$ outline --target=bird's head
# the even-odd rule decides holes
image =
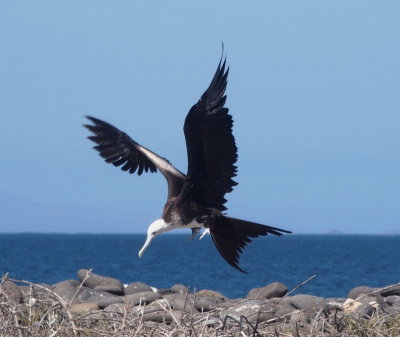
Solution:
[[[153,239],[160,234],[169,230],[166,222],[162,219],[158,219],[149,225],[147,232],[147,238],[143,246],[139,252],[138,254],[140,258],[142,256],[144,252],[150,244]]]

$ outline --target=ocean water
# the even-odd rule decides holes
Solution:
[[[400,236],[338,235],[289,235],[282,237],[268,237],[258,238],[245,249],[241,259],[241,267],[250,273],[243,274],[229,266],[221,257],[208,236],[201,240],[188,241],[189,234],[163,234],[155,239],[142,258],[138,258],[137,254],[145,239],[144,234],[0,234],[0,275],[9,272],[9,278],[52,284],[68,279],[77,279],[76,272],[82,268],[91,268],[95,273],[116,278],[125,283],[140,281],[158,288],[167,288],[177,283],[189,286],[193,289],[212,289],[220,292],[229,297],[244,297],[251,288],[263,286],[275,281],[280,281],[291,289],[314,274],[318,276],[296,292],[328,297],[345,297],[351,288],[361,285],[378,287],[400,282]]]

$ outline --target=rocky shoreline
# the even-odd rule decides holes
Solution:
[[[43,284],[32,284],[28,282],[20,282],[2,277],[0,289],[0,300],[6,300],[20,306],[26,305],[32,306],[42,298],[50,295],[67,310],[71,316],[94,315],[98,319],[113,317],[126,313],[128,309],[139,317],[144,326],[154,327],[160,324],[168,325],[175,322],[185,316],[201,320],[204,326],[223,328],[231,325],[242,326],[247,324],[253,327],[288,323],[296,325],[298,329],[309,330],[316,329],[318,324],[336,325],[350,317],[367,321],[378,314],[381,318],[390,320],[400,315],[400,284],[377,288],[362,286],[351,289],[346,298],[324,298],[311,295],[289,293],[287,287],[278,281],[260,288],[251,289],[245,298],[231,299],[213,290],[202,290],[191,293],[186,286],[177,284],[167,289],[158,289],[142,283],[136,282],[126,285],[114,278],[98,275],[87,269],[82,269],[77,272],[78,279],[63,281],[53,285]]]

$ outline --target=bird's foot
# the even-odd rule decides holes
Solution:
[[[201,240],[207,233],[210,234],[210,229],[208,228],[206,228],[203,232],[201,236],[200,235],[199,240]]]

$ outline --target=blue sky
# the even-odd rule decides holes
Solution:
[[[400,231],[399,193],[400,189],[400,39],[399,2],[341,1],[167,1],[39,1],[2,1],[0,5],[0,141],[1,168],[0,193],[3,197],[0,231],[25,231],[144,232],[151,221],[160,217],[166,194],[166,185],[161,175],[132,176],[104,163],[92,149],[84,127],[84,115],[92,115],[108,121],[130,134],[132,138],[170,160],[182,171],[186,170],[186,152],[182,126],[186,114],[208,85],[219,61],[223,40],[230,69],[227,104],[234,118],[234,132],[239,150],[238,186],[228,197],[229,215],[292,230],[297,233],[326,233],[334,230],[349,233],[391,233]],[[34,210],[21,227],[14,218],[23,214],[25,201]],[[40,208],[60,214],[61,220],[43,221],[47,213],[38,214]]]

